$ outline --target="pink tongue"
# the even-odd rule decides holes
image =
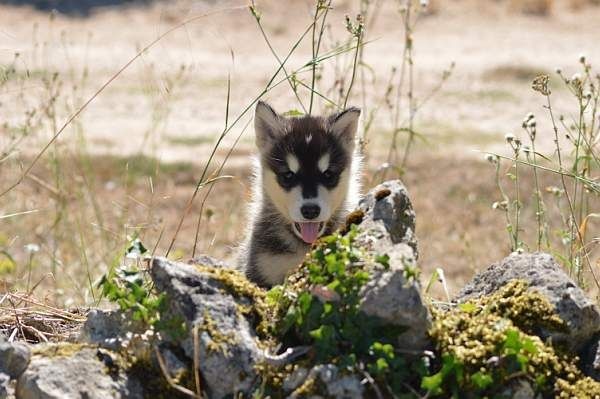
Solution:
[[[303,240],[307,243],[311,244],[315,242],[318,237],[319,229],[319,222],[299,222],[300,230],[301,235]]]

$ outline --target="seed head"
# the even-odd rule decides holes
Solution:
[[[535,78],[534,79],[532,83],[532,89],[537,92],[541,93],[541,94],[546,96],[550,95],[550,91],[548,87],[549,79],[548,75],[540,75]]]
[[[511,133],[509,133],[505,135],[505,139],[508,143],[512,143],[515,139],[515,136]]]

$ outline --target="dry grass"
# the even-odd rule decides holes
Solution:
[[[47,342],[59,342],[75,339],[86,317],[86,311],[78,309],[72,310],[65,310],[46,303],[42,300],[25,293],[16,293],[6,292],[0,299],[0,333],[10,341],[24,341],[32,343]]]

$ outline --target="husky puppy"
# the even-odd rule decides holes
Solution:
[[[262,286],[270,286],[282,283],[288,272],[300,263],[318,237],[332,232],[341,225],[348,213],[358,202],[359,158],[355,150],[355,141],[360,113],[358,108],[350,108],[327,117],[304,116],[300,117],[286,117],[278,114],[266,103],[258,102],[255,113],[255,133],[259,156],[256,161],[253,199],[250,211],[250,224],[247,237],[241,248],[239,265],[249,279]]]

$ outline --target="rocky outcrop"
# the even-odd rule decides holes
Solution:
[[[155,258],[152,263],[151,273],[159,291],[167,293],[172,311],[183,316],[188,327],[188,331],[197,332],[198,345],[195,351],[193,336],[187,337],[181,344],[188,358],[192,359],[196,358],[207,389],[211,397],[219,398],[240,392],[247,392],[254,382],[256,375],[254,365],[262,359],[262,353],[257,344],[256,334],[248,319],[240,311],[240,307],[252,305],[247,297],[229,290],[226,282],[207,267],[214,261],[204,256],[202,266],[173,262],[163,258]]]
[[[567,331],[556,331],[541,329],[540,336],[544,339],[550,338],[554,344],[563,345],[573,352],[578,352],[588,344],[594,335],[600,332],[600,314],[598,308],[563,270],[550,255],[543,253],[522,254],[514,253],[499,262],[494,264],[478,274],[459,293],[457,300],[464,301],[472,298],[491,294],[512,280],[523,280],[529,283],[529,289],[542,293],[555,308],[557,314],[567,325]]]
[[[0,336],[0,373],[4,374],[13,379],[19,377],[24,372],[28,365],[31,357],[30,350],[25,344],[14,342],[9,342]]]
[[[23,399],[98,398],[143,398],[142,386],[137,379],[127,376],[120,365],[119,356],[112,352],[71,344],[53,344],[37,347],[25,372],[17,379],[16,396]]]
[[[430,325],[430,316],[422,297],[419,280],[413,275],[417,270],[416,262],[418,257],[417,244],[415,233],[415,214],[407,190],[399,180],[386,182],[375,187],[360,201],[359,208],[362,213],[362,220],[360,224],[360,232],[355,240],[359,246],[373,256],[387,256],[389,267],[383,269],[379,268],[372,271],[369,281],[363,288],[361,294],[361,310],[367,314],[382,319],[385,323],[410,327],[398,339],[403,348],[416,350],[424,348],[427,344],[427,331]]]

